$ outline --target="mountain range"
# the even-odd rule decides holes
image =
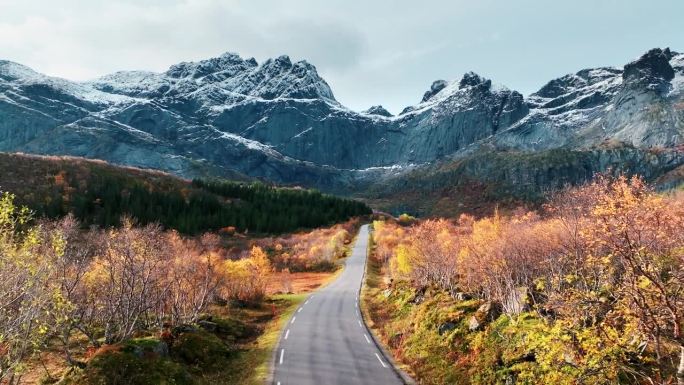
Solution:
[[[416,103],[395,116],[379,105],[358,113],[342,105],[313,65],[305,61],[293,62],[286,55],[260,63],[232,53],[197,62],[184,62],[171,66],[166,72],[122,71],[83,83],[42,75],[21,64],[0,60],[0,151],[72,155],[106,160],[112,163],[165,170],[184,177],[215,175],[236,179],[262,179],[281,184],[314,187],[323,191],[363,197],[380,209],[428,214],[438,209],[455,212],[481,206],[481,201],[529,201],[554,188],[587,180],[597,171],[637,173],[665,189],[679,184],[684,178],[684,54],[657,47],[621,68],[609,67],[586,69],[554,79],[527,97],[470,71],[455,81],[436,80]]]

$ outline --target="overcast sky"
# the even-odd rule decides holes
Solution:
[[[372,0],[79,0],[0,0],[0,57],[25,64],[40,72],[75,80],[84,80],[122,69],[164,70],[174,63],[211,57],[230,51],[261,60],[287,53],[294,60],[307,59],[329,83],[339,101],[351,108],[360,110],[380,103],[394,113],[419,101],[434,79],[459,79],[464,72],[472,70],[524,94],[532,92],[551,79],[583,68],[599,66],[621,66],[651,48],[668,46],[684,52],[684,0],[409,0],[382,1]]]

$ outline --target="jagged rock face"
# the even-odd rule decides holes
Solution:
[[[499,145],[528,150],[537,150],[561,147],[589,147],[609,141],[621,142],[638,147],[673,147],[682,143],[684,109],[681,108],[683,83],[681,70],[676,71],[684,57],[667,50],[654,49],[650,51],[634,62],[627,64],[623,70],[615,68],[588,69],[551,81],[527,99],[531,111],[528,115],[507,129],[496,141]]]
[[[676,55],[667,50],[656,49],[650,51],[639,59],[625,66],[623,74],[623,84],[611,102],[608,113],[593,125],[588,127],[587,132],[602,130],[606,140],[616,140],[640,147],[673,147],[682,144],[684,129],[684,108],[682,108],[682,80],[683,70],[676,73],[672,65],[681,63],[684,55]]]
[[[444,80],[437,80],[431,85],[430,90],[429,90],[425,92],[421,102],[425,102],[427,101],[447,86],[449,84]]]
[[[481,84],[486,84],[487,89],[491,86],[491,81],[483,78],[477,74],[473,72],[467,72],[462,78],[459,83],[459,89],[464,89],[462,88],[477,86]]]
[[[117,72],[86,84],[100,91],[136,97],[155,98],[186,96],[192,94],[203,102],[220,105],[243,101],[251,97],[269,100],[280,98],[313,99],[321,98],[334,101],[333,93],[327,83],[319,77],[314,66],[304,61],[297,62],[293,64],[288,56],[281,56],[275,59],[269,59],[260,66],[253,58],[245,60],[233,53],[228,53],[219,57],[197,62],[185,62],[171,66],[169,70],[161,74],[149,72],[133,71]]]
[[[524,117],[529,110],[521,94],[499,86],[494,86],[491,81],[470,73],[458,80],[439,87],[439,91],[420,104],[407,108],[397,119],[398,126],[404,134],[402,152],[407,153],[406,162],[419,163],[429,162],[457,152],[478,141],[487,138]],[[430,92],[436,89],[433,83]]]
[[[675,74],[670,62],[673,56],[669,48],[664,50],[658,49],[651,50],[635,61],[628,64],[624,67],[623,78],[627,83],[631,82],[640,85],[644,85],[647,89],[662,92],[667,90],[667,83],[674,78]]]
[[[381,105],[372,106],[372,107],[362,112],[370,115],[374,115],[388,117],[392,117],[393,115],[382,106]]]
[[[332,90],[311,64],[301,61],[294,63],[285,55],[262,63],[230,53],[206,60],[176,64],[163,73],[136,71],[118,72],[90,82],[80,83],[44,76],[16,63],[0,61],[0,150],[75,155],[104,159],[117,163],[165,169],[184,176],[203,174],[231,175],[236,172],[277,182],[303,184],[329,190],[349,192],[373,182],[381,184],[435,165],[493,149],[512,151],[543,151],[565,149],[589,151],[598,146],[618,142],[638,148],[673,147],[682,144],[684,125],[684,55],[655,48],[624,67],[587,69],[555,79],[527,98],[470,71],[457,81],[436,80],[424,94],[420,102],[394,116],[379,105],[359,113],[347,109],[335,100]]]

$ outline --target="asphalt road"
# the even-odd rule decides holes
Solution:
[[[369,233],[367,224],[361,228],[351,255],[347,260],[345,269],[335,281],[309,297],[294,314],[287,324],[276,352],[274,385],[321,385],[366,384],[371,385],[402,384],[398,376],[373,342],[361,319],[358,303],[358,294],[364,271]]]

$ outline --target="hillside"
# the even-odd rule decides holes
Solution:
[[[383,343],[419,384],[520,384],[598,385],[615,384],[681,384],[684,379],[684,340],[681,335],[684,277],[681,228],[684,223],[684,195],[657,193],[641,179],[600,175],[588,184],[559,191],[543,209],[481,217],[462,215],[457,219],[427,219],[408,225],[390,221],[375,221],[367,278],[361,301],[364,314]]]
[[[126,219],[120,226],[104,229],[79,222],[72,217],[34,221],[29,210],[17,205],[13,194],[1,193],[0,198],[0,351],[0,383],[9,385],[30,384],[125,384],[138,385],[163,384],[263,384],[268,376],[269,359],[282,326],[304,301],[308,293],[332,279],[343,262],[359,223],[358,218],[337,225],[275,236],[270,234],[233,237],[229,240],[214,233],[186,237],[155,224],[139,226]],[[48,171],[54,168],[64,175],[78,171],[80,176],[90,173],[89,183],[108,172],[111,181],[124,180],[131,190],[136,183],[157,182],[164,188],[155,194],[170,194],[181,184],[193,195],[190,183],[155,172],[117,168],[101,163],[68,158],[45,159],[13,155],[2,157],[15,163],[19,172],[31,161],[40,172],[30,176],[39,179],[52,177]],[[310,206],[323,210],[315,192],[287,191],[260,186],[242,189],[238,183],[213,181],[210,188],[241,196],[244,204],[264,203],[259,196],[306,197]],[[83,196],[91,184],[83,183],[82,190],[70,189],[71,196]],[[262,208],[259,212],[276,216],[281,212]],[[302,213],[284,211],[298,220]],[[339,202],[337,198],[321,197],[325,201]]]
[[[359,202],[335,197],[310,190],[290,188],[278,188],[256,182],[234,182],[217,179],[200,179],[189,181],[164,172],[127,167],[119,167],[103,162],[70,157],[49,157],[30,155],[0,153],[0,190],[16,194],[17,202],[33,209],[37,217],[58,218],[72,212],[85,226],[94,225],[106,227],[119,225],[122,214],[131,216],[141,224],[158,222],[165,227],[189,234],[235,227],[237,231],[263,233],[280,233],[305,228],[315,228],[345,221],[354,216],[369,214],[371,209]]]
[[[590,180],[598,173],[610,173],[614,175],[639,175],[661,190],[677,187],[684,183],[681,166],[684,161],[684,149],[680,146],[673,148],[641,148],[621,143],[605,143],[598,146],[581,149],[563,148],[533,151],[483,149],[470,155],[438,162],[389,179],[382,184],[374,185],[361,195],[375,208],[394,213],[407,211],[424,216],[456,216],[463,213],[486,215],[493,213],[495,207],[512,208],[523,206],[535,207],[544,202],[547,195],[568,185],[579,185]]]
[[[525,175],[524,179],[542,182],[534,187],[518,189],[515,177],[504,182],[513,186],[511,199],[537,194],[566,182],[578,184],[596,171],[618,168],[628,173],[643,173],[635,159],[649,157],[651,152],[665,150],[669,155],[648,166],[648,178],[656,179],[683,163],[678,148],[684,141],[684,54],[657,47],[623,66],[584,69],[552,80],[528,97],[470,71],[455,81],[435,80],[418,103],[393,116],[379,105],[362,112],[352,111],[335,100],[333,92],[312,64],[282,56],[261,63],[230,53],[201,61],[176,64],[163,73],[133,71],[117,72],[89,82],[74,82],[42,75],[18,63],[0,60],[0,150],[89,157],[135,166],[160,169],[188,178],[210,175],[232,178],[237,173],[278,183],[314,187],[331,193],[367,195],[390,201],[389,206],[430,213],[413,200],[404,198],[406,190],[453,181],[442,172],[468,163],[467,180],[493,190],[490,181],[501,175]],[[507,153],[530,161],[511,165],[504,160],[493,174],[485,164],[489,156],[505,158]],[[559,163],[543,164],[548,154],[566,154],[570,152],[579,156]],[[443,193],[428,191],[431,201]],[[619,152],[604,148],[626,148]],[[581,168],[573,168],[580,157]]]

